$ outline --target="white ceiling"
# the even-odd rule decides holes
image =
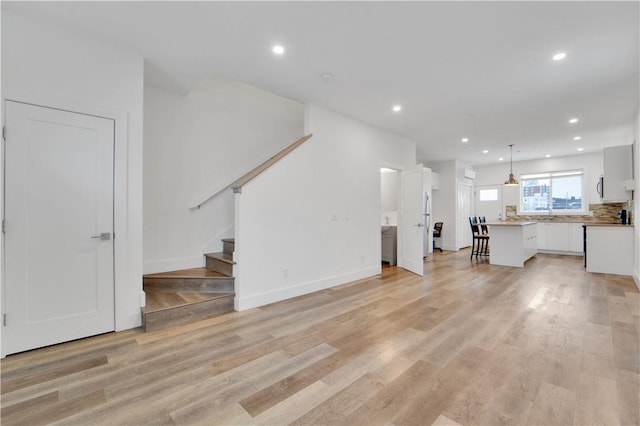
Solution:
[[[65,28],[75,33],[112,44],[144,56],[146,84],[185,93],[207,76],[216,75],[238,80],[303,103],[309,101],[409,138],[418,144],[418,159],[431,161],[456,159],[475,164],[496,163],[500,155],[508,162],[508,144],[514,143],[514,160],[577,154],[580,146],[586,154],[608,146],[632,143],[632,125],[639,106],[639,2],[629,2],[279,2],[2,2],[2,8]],[[275,56],[270,49],[276,42],[286,47],[284,56]],[[555,63],[550,57],[558,51],[566,51],[567,59]],[[395,102],[403,105],[403,111],[395,114],[390,109]],[[320,76],[330,72],[335,78],[326,82]],[[575,126],[566,122],[573,116],[581,119]],[[467,144],[460,143],[463,136],[471,139]],[[583,138],[578,143],[572,139],[577,134]]]

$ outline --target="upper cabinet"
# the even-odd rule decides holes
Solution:
[[[438,173],[434,172],[432,172],[431,175],[431,188],[434,190],[439,190],[440,176]]]
[[[603,148],[603,179],[598,183],[600,196],[603,202],[622,202],[631,199],[631,191],[625,190],[625,182],[633,178],[632,165],[633,152],[632,151],[632,145]]]

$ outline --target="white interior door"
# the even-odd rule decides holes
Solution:
[[[114,330],[113,193],[114,121],[107,119],[15,102],[6,101],[5,208],[5,294],[3,307],[6,323],[3,335],[4,352],[9,354]]]
[[[457,186],[457,234],[456,232],[457,238],[456,244],[458,249],[470,246],[472,243],[472,236],[469,221],[469,217],[472,216],[473,208],[473,187],[464,183],[459,182]]]
[[[486,185],[484,186],[479,186],[475,187],[475,215],[479,217],[484,216],[487,221],[496,221],[502,219],[502,213],[503,209],[502,204],[502,193],[503,185]]]
[[[401,172],[401,188],[399,224],[399,231],[401,237],[399,242],[401,246],[399,252],[398,265],[410,271],[422,276],[424,272],[423,253],[424,236],[423,173],[423,168],[421,164]]]

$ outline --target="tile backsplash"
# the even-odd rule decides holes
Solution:
[[[554,221],[560,222],[564,221],[569,222],[592,222],[615,223],[619,222],[618,214],[620,210],[627,207],[627,203],[607,203],[605,204],[589,204],[589,215],[551,215]],[[513,205],[506,205],[506,221],[515,221],[530,220],[537,221],[549,217],[546,215],[519,215],[517,212],[517,206]]]

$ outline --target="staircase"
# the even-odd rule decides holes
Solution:
[[[146,294],[146,307],[142,308],[143,324],[145,331],[150,331],[185,323],[211,316],[220,315],[234,310],[234,296],[233,255],[235,244],[234,239],[223,239],[223,252],[205,254],[206,268],[197,268],[147,275],[143,276],[143,288]]]

